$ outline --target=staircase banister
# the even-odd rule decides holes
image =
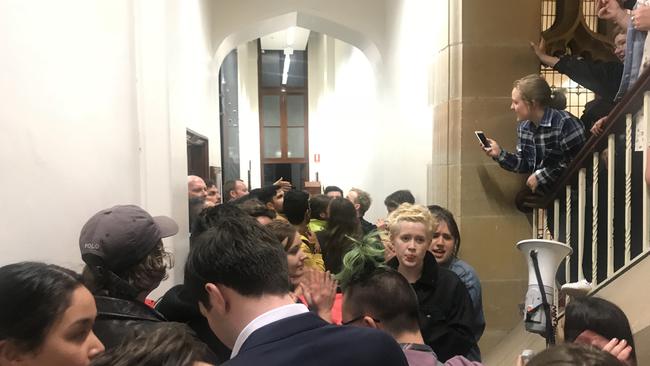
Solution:
[[[578,154],[571,162],[565,171],[555,183],[553,189],[545,195],[536,197],[527,201],[526,206],[534,208],[547,208],[553,204],[554,200],[562,195],[565,191],[565,185],[576,183],[579,170],[587,165],[591,161],[593,152],[598,151],[599,148],[606,144],[609,134],[616,131],[619,128],[624,128],[626,114],[635,114],[643,107],[643,96],[646,91],[650,91],[650,69],[648,67],[633,86],[608,115],[608,121],[605,125],[603,133],[597,136],[593,135],[589,138]]]

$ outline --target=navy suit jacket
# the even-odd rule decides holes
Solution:
[[[392,337],[381,331],[368,328],[330,325],[312,312],[293,316],[274,322],[254,331],[243,344],[237,356],[223,365],[298,365],[302,366],[321,365],[329,365],[342,366],[348,365],[389,366],[409,366],[400,347]]]

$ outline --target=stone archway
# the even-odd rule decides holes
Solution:
[[[237,30],[223,39],[217,48],[214,58],[214,65],[219,67],[228,53],[242,43],[248,42],[261,37],[293,26],[297,26],[328,35],[348,43],[358,48],[364,53],[370,62],[375,73],[379,72],[382,64],[382,55],[375,43],[362,33],[346,26],[319,16],[300,11],[293,11],[282,15],[271,17],[261,21],[254,22],[250,24],[243,25]]]

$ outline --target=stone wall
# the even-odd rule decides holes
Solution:
[[[503,148],[512,151],[516,143],[516,120],[510,109],[512,84],[514,80],[539,70],[539,65],[527,42],[538,39],[540,28],[540,4],[536,1],[497,0],[488,2],[476,0],[446,0],[441,11],[447,11],[447,21],[440,25],[439,37],[436,41],[435,94],[432,161],[433,165],[432,202],[448,207],[457,217],[462,239],[460,257],[475,267],[481,279],[483,290],[483,303],[488,327],[480,343],[484,352],[488,351],[516,326],[520,320],[518,304],[523,302],[527,280],[527,271],[523,257],[515,248],[516,241],[531,237],[530,218],[518,211],[514,204],[514,196],[524,185],[525,176],[505,171],[483,153],[474,134],[474,130],[483,130],[487,136],[499,142]]]

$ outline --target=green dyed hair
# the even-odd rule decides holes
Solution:
[[[355,246],[345,256],[343,260],[343,269],[337,276],[344,293],[343,313],[353,317],[358,316],[369,316],[381,322],[384,331],[396,338],[407,332],[414,332],[419,330],[418,320],[419,316],[417,295],[405,277],[396,270],[391,268],[384,263],[384,250],[383,245],[376,234],[369,234],[361,240],[354,241]]]
[[[384,247],[377,232],[371,232],[360,240],[349,236],[346,237],[353,243],[353,247],[344,255],[342,270],[335,276],[344,291],[351,284],[365,279],[371,276],[377,269],[386,268],[384,253]]]

